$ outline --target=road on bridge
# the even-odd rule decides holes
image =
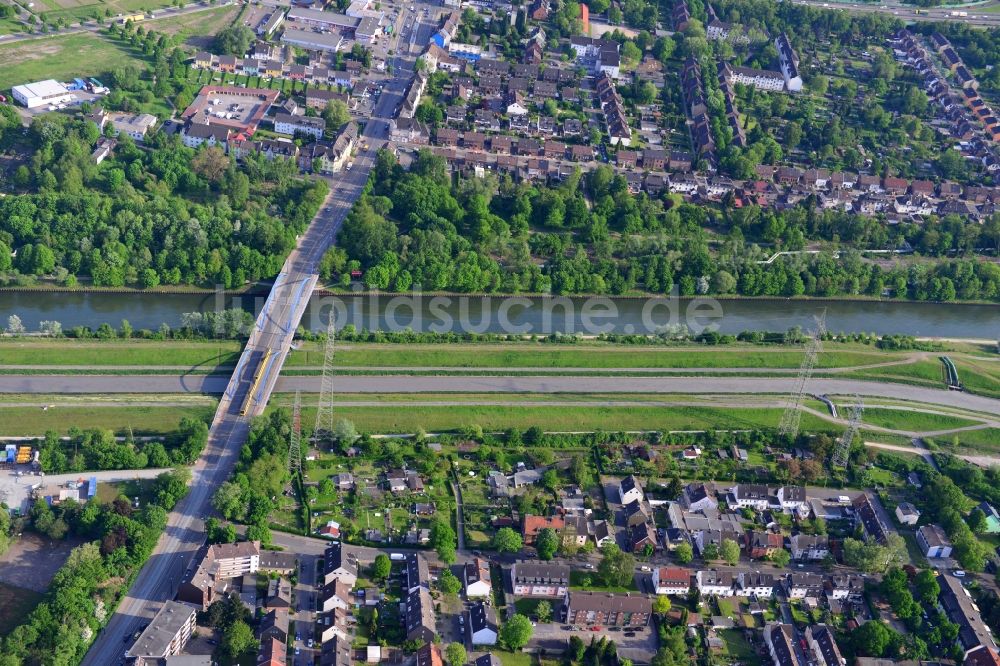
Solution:
[[[206,449],[194,467],[190,492],[169,515],[167,528],[132,587],[90,649],[83,662],[84,666],[105,666],[121,663],[132,634],[152,617],[165,600],[174,598],[178,584],[204,539],[204,522],[211,510],[211,498],[215,488],[230,476],[249,430],[249,418],[263,412],[317,278],[316,270],[320,259],[333,242],[340,226],[363,189],[377,154],[389,132],[386,119],[394,115],[408,81],[400,74],[388,82],[379,100],[373,118],[368,118],[362,140],[364,146],[357,151],[351,170],[342,172],[332,180],[329,197],[287,259],[256,322],[255,326],[231,379],[226,386],[212,424]],[[240,414],[252,385],[256,387],[247,405],[246,414]],[[407,72],[401,60],[397,72]],[[257,368],[263,365],[263,371],[258,381]]]

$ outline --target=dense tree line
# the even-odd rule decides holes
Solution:
[[[218,148],[187,149],[176,138],[154,133],[147,150],[140,149],[127,137],[120,137],[114,158],[96,166],[89,156],[101,133],[92,122],[53,115],[34,118],[28,138],[35,151],[29,164],[17,168],[15,184],[26,193],[0,199],[0,249],[17,250],[13,268],[26,276],[54,276],[71,285],[77,275],[90,277],[95,286],[135,285],[146,288],[180,284],[236,286],[278,273],[284,258],[325,197],[327,187],[324,181],[307,182],[294,178],[294,164],[263,164],[266,158],[250,159],[243,170]],[[10,267],[0,263],[0,272],[10,273]]]
[[[113,613],[122,596],[149,555],[166,525],[167,512],[187,491],[187,471],[163,473],[153,484],[153,500],[141,509],[135,509],[127,497],[120,497],[107,505],[93,501],[82,505],[72,501],[63,501],[56,509],[43,502],[36,502],[31,513],[34,529],[56,538],[72,535],[87,542],[72,551],[67,561],[55,575],[43,600],[25,620],[3,639],[1,664],[14,666],[20,664],[69,665],[79,663],[96,635]]]
[[[208,427],[202,420],[183,418],[176,432],[162,441],[138,441],[131,437],[119,441],[112,431],[95,429],[83,431],[74,428],[70,429],[68,440],[62,440],[55,431],[47,432],[44,439],[37,442],[39,461],[42,471],[52,474],[89,471],[167,467],[173,465],[191,464],[198,458],[207,442]]]
[[[443,159],[421,151],[407,172],[388,153],[379,154],[371,186],[346,220],[335,248],[323,260],[321,275],[348,285],[351,270],[364,269],[368,288],[401,291],[419,288],[431,291],[582,294],[671,293],[675,287],[681,295],[812,296],[893,295],[917,300],[1000,299],[1000,267],[966,258],[884,269],[846,248],[837,259],[832,253],[799,256],[762,264],[769,253],[755,243],[769,243],[774,249],[801,250],[809,239],[825,239],[856,249],[886,249],[909,243],[919,252],[935,256],[969,252],[980,245],[1000,242],[1000,216],[983,226],[948,217],[935,224],[887,226],[879,220],[817,209],[812,198],[800,207],[781,212],[749,207],[718,212],[668,196],[664,201],[630,193],[624,177],[603,166],[585,175],[578,172],[556,187],[541,187],[504,178],[452,179]],[[708,227],[721,231],[722,239],[709,247]]]

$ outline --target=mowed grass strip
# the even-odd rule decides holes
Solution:
[[[473,425],[497,431],[512,427],[524,429],[535,425],[548,431],[687,430],[721,429],[736,430],[777,427],[783,410],[776,408],[648,407],[644,406],[575,407],[522,405],[498,406],[464,406],[393,405],[392,408],[343,406],[335,408],[335,418],[351,420],[359,431],[373,433],[411,433],[421,429],[428,431],[450,431]],[[802,430],[835,432],[840,430],[837,426],[809,414],[802,414]],[[302,406],[302,421],[309,426],[315,421],[315,406]]]
[[[145,64],[138,51],[134,51],[128,47],[90,33],[80,33],[54,37],[17,42],[0,46],[0,89],[5,91],[15,85],[47,79],[66,80],[75,77],[102,76],[119,66],[129,63],[145,69]]]
[[[945,430],[964,427],[979,424],[979,421],[947,415],[885,408],[866,408],[863,413],[862,420],[864,424],[905,431],[918,432]]]
[[[735,346],[708,348],[697,346],[671,347],[635,347],[594,344],[561,346],[523,343],[470,345],[422,344],[346,344],[335,351],[334,363],[339,367],[390,367],[409,368],[432,367],[467,368],[588,368],[593,369],[660,368],[667,369],[710,368],[797,369],[802,361],[802,352],[796,349]],[[0,365],[107,365],[174,365],[194,367],[236,364],[241,346],[236,341],[56,340],[8,340],[0,342]],[[850,367],[897,360],[905,356],[885,352],[831,351],[820,356],[820,368]],[[320,343],[304,343],[285,360],[288,368],[318,367],[323,364],[324,351]]]
[[[109,9],[113,17],[122,14],[133,14],[150,11],[171,5],[173,0],[97,0],[93,1],[83,0],[37,0],[35,10],[44,14],[47,19],[52,20],[63,18],[71,22],[75,20],[90,20],[99,15],[104,16]]]
[[[0,436],[28,436],[41,435],[50,430],[64,434],[72,427],[84,429],[109,429],[122,434],[130,429],[136,435],[159,435],[175,431],[181,419],[187,417],[210,420],[215,410],[211,406],[176,406],[154,407],[144,406],[110,407],[65,406],[58,405],[46,410],[36,407],[4,406],[0,411]]]
[[[75,366],[181,366],[195,368],[209,368],[219,365],[235,365],[240,354],[241,344],[235,341],[220,341],[208,342],[128,340],[97,341],[69,340],[8,340],[0,342],[0,365]]]
[[[983,395],[1000,398],[1000,362],[984,360],[975,360],[971,358],[952,357],[959,375],[959,379],[967,390]]]

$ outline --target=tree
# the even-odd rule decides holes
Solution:
[[[26,330],[19,315],[13,314],[8,317],[7,330],[8,334],[15,337],[19,337],[25,335]]]
[[[791,557],[790,553],[786,550],[782,549],[777,549],[767,558],[778,567],[783,568],[789,564]]]
[[[521,536],[511,528],[505,527],[500,529],[494,534],[493,545],[496,550],[501,553],[512,553],[520,551],[523,546],[523,541]]]
[[[906,554],[905,542],[899,535],[893,534],[888,537],[884,546],[873,541],[868,543],[851,538],[845,539],[843,543],[844,563],[852,567],[857,568],[866,573],[883,573],[891,566],[905,560]]]
[[[247,509],[247,501],[243,489],[238,483],[227,481],[220,485],[212,499],[213,507],[225,518],[229,520],[240,520],[245,516]]]
[[[231,659],[235,660],[251,651],[256,649],[257,643],[252,630],[244,621],[240,620],[232,624],[226,631],[222,643],[222,647],[225,652]]]
[[[533,633],[533,629],[530,620],[522,614],[515,614],[503,625],[499,633],[501,641],[512,651],[517,651],[524,647],[531,639]]]
[[[358,438],[358,434],[353,422],[345,419],[341,419],[335,424],[333,434],[334,438],[343,445],[349,445],[354,443]]]
[[[536,614],[539,622],[546,623],[551,621],[553,612],[552,606],[550,602],[546,600],[541,600],[536,607]]]
[[[661,616],[664,616],[671,611],[672,604],[670,598],[666,595],[657,594],[653,602],[653,612]]]
[[[321,115],[326,123],[326,129],[332,132],[336,132],[350,121],[350,116],[349,111],[345,102],[339,99],[329,100]]]
[[[583,660],[586,648],[585,642],[575,634],[570,637],[567,653],[571,660],[575,662],[579,662]]]
[[[391,571],[391,562],[389,557],[385,553],[381,553],[376,556],[372,566],[372,575],[375,580],[383,580],[387,579]]]
[[[445,658],[450,666],[464,666],[467,660],[467,653],[465,648],[461,643],[453,642],[448,645],[445,650]]]
[[[740,557],[740,547],[733,539],[723,539],[721,546],[721,556],[724,561],[731,566],[735,566],[738,562]]]
[[[858,654],[871,657],[883,657],[893,640],[893,631],[880,621],[870,621],[863,624],[851,633],[851,639],[855,649]]]
[[[543,528],[536,536],[535,545],[539,558],[543,560],[551,560],[558,549],[560,542],[558,535],[552,528]]]
[[[215,48],[217,52],[224,54],[241,56],[246,53],[254,38],[253,32],[247,27],[243,25],[238,24],[225,28],[216,35],[215,42]]]
[[[439,577],[439,586],[441,590],[447,594],[456,594],[462,589],[461,581],[452,573],[450,569],[444,569]]]
[[[435,548],[440,559],[446,564],[454,564],[456,557],[457,539],[454,530],[450,524],[440,519],[436,519],[432,525],[430,536],[430,545]]]
[[[914,579],[915,588],[920,601],[926,604],[933,604],[937,601],[940,590],[940,586],[933,571],[928,568],[919,572]]]
[[[678,544],[674,552],[675,556],[680,564],[689,564],[693,559],[693,546],[688,542],[685,541],[679,544]]]
[[[603,557],[597,569],[599,576],[608,587],[629,587],[632,583],[634,578],[635,562],[634,556],[621,550],[618,546],[612,543],[605,546],[602,551]]]
[[[974,534],[982,534],[987,528],[987,522],[985,514],[980,508],[976,507],[968,515],[966,519],[967,524]]]

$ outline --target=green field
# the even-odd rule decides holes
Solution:
[[[43,598],[42,594],[22,588],[0,583],[0,636],[5,636],[16,627],[24,622],[24,620]]]
[[[215,35],[224,28],[232,24],[241,10],[239,5],[225,7],[219,7],[189,14],[164,18],[149,22],[149,26],[158,32],[170,35],[176,35],[183,41],[186,46],[201,48],[209,46]]]
[[[977,424],[977,421],[947,415],[926,413],[912,411],[873,407],[865,409],[862,419],[864,424],[899,430],[917,432],[924,432],[953,429]]]
[[[88,76],[103,77],[117,66],[130,63],[144,69],[145,64],[140,53],[126,46],[90,33],[80,33],[56,37],[32,40],[0,46],[0,90],[5,90],[19,84],[51,78],[59,80]]]
[[[993,454],[1000,450],[1000,428],[984,428],[986,429],[973,430],[937,437],[931,440],[944,451],[951,452],[955,451],[954,443],[957,438],[959,451],[968,454],[980,453],[985,454]]]
[[[335,352],[335,365],[342,367],[375,367],[522,368],[573,368],[606,369],[651,368],[675,369],[704,368],[795,369],[801,364],[802,352],[796,349],[731,346],[708,349],[695,345],[671,347],[625,346],[605,344],[555,345],[536,343],[481,344],[345,344]],[[130,340],[35,340],[0,341],[0,365],[57,365],[148,366],[181,365],[204,369],[223,364],[235,364],[241,345],[232,341],[207,342]],[[819,366],[823,368],[850,367],[903,359],[905,355],[874,350],[842,349],[821,354]],[[324,352],[320,343],[303,343],[287,358],[286,367],[296,368],[316,367],[322,365]],[[907,368],[911,365],[899,365],[892,368]]]
[[[34,10],[50,21],[62,18],[70,22],[78,20],[87,20],[105,15],[109,10],[112,17],[119,14],[146,13],[152,10],[173,5],[171,0],[35,0]]]
[[[336,417],[351,420],[359,431],[373,433],[410,433],[422,428],[427,431],[455,430],[470,425],[477,425],[487,430],[501,430],[511,427],[524,428],[539,426],[548,431],[689,430],[774,428],[779,424],[782,408],[676,407],[602,407],[528,406],[515,404],[508,406],[444,406],[396,405],[390,410],[383,407],[365,407],[343,406],[336,408]],[[808,414],[802,414],[803,430],[837,432],[839,427]],[[315,420],[315,408],[302,406],[303,423],[310,424]]]
[[[0,409],[0,433],[6,436],[42,435],[49,430],[64,433],[73,426],[83,429],[98,428],[124,432],[131,428],[135,435],[156,435],[175,431],[181,418],[186,417],[200,418],[208,421],[214,413],[214,407],[194,406],[151,407],[145,406],[109,407],[66,406],[59,405],[44,411],[38,407],[6,406]]]

